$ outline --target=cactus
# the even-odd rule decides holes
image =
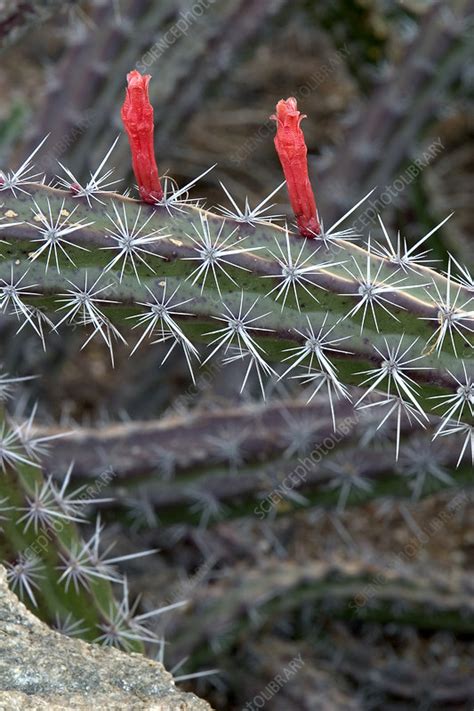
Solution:
[[[160,84],[150,89],[156,108],[156,119],[161,128],[156,137],[156,147],[170,161],[184,158],[177,139],[190,116],[205,98],[206,87],[220,81],[224,88],[229,70],[242,56],[242,48],[252,35],[267,31],[273,16],[289,3],[262,2],[250,11],[244,0],[231,0],[222,9],[215,4],[202,22],[195,22],[192,32],[183,35],[163,52],[158,45],[154,55],[155,41],[177,14],[174,2],[140,3],[130,0],[121,4],[121,14],[112,16],[107,4],[92,5],[90,23],[96,30],[77,31],[67,40],[65,52],[54,79],[48,83],[31,137],[31,150],[46,133],[51,133],[52,150],[40,155],[39,162],[45,170],[54,171],[57,157],[62,163],[67,145],[68,162],[77,174],[86,175],[110,144],[110,120],[116,122],[116,107],[121,90],[121,78],[136,58],[140,59],[146,71],[160,63]],[[376,186],[381,190],[396,177],[396,172],[407,158],[413,158],[413,145],[420,130],[440,108],[456,75],[466,63],[469,46],[461,29],[472,13],[472,1],[459,0],[448,10],[438,3],[423,15],[419,34],[401,51],[402,57],[395,68],[392,63],[380,76],[365,109],[354,116],[346,140],[333,151],[329,165],[315,167],[322,179],[321,187],[327,219],[333,220],[350,206],[352,199]],[[347,39],[347,61],[357,74],[364,70],[363,55],[378,53],[389,19],[375,7],[354,7],[349,3],[337,3],[335,8],[315,8],[311,2],[305,21],[333,28],[335,44]],[[127,161],[124,145],[118,145],[116,161],[123,166]],[[343,21],[349,14],[353,19],[348,30]],[[126,31],[130,22],[137,29],[133,34]],[[390,144],[383,161],[378,156]],[[215,53],[212,62],[205,61],[211,53]],[[95,109],[90,109],[93,96]]]
[[[465,24],[470,22],[474,6],[472,0],[457,0],[450,5],[449,12],[440,4],[434,4],[426,13],[422,19],[419,33],[403,52],[403,59],[397,67],[392,66],[381,73],[379,86],[375,87],[366,108],[354,120],[341,145],[335,150],[330,163],[321,170],[322,188],[329,219],[336,219],[338,213],[349,206],[356,185],[358,192],[376,186],[382,191],[398,176],[396,172],[405,160],[419,157],[413,153],[413,145],[421,127],[432,119],[433,113],[440,110],[446,97],[446,92],[460,68],[465,64],[469,47],[464,30]],[[384,160],[379,159],[383,150]]]
[[[462,589],[463,581],[451,582],[427,571],[414,580],[409,569],[395,569],[387,563],[360,560],[346,561],[335,558],[303,565],[290,561],[268,562],[258,571],[241,568],[239,577],[233,578],[231,584],[222,583],[214,589],[205,588],[194,593],[192,612],[199,620],[199,626],[193,626],[179,623],[174,635],[176,645],[182,650],[196,650],[195,660],[198,665],[208,662],[209,649],[206,645],[211,629],[213,645],[223,654],[233,647],[237,639],[247,637],[250,629],[259,629],[261,634],[271,629],[283,617],[291,621],[296,637],[299,630],[306,635],[311,620],[334,619],[381,623],[389,621],[401,625],[414,624],[427,631],[472,631],[474,624],[474,609]]]
[[[290,400],[205,413],[199,411],[179,417],[175,415],[157,421],[117,424],[111,427],[77,428],[71,433],[54,428],[35,431],[37,437],[61,436],[51,443],[51,457],[44,465],[54,473],[63,471],[71,458],[75,463],[73,480],[82,486],[92,479],[102,466],[111,466],[115,475],[106,491],[114,501],[103,506],[106,519],[147,523],[147,512],[153,511],[163,525],[184,524],[207,526],[215,522],[252,514],[260,520],[277,515],[291,515],[297,508],[317,506],[340,513],[348,506],[359,506],[370,500],[388,496],[420,498],[439,488],[470,487],[472,468],[468,462],[458,463],[458,441],[448,441],[441,449],[437,443],[430,449],[429,439],[437,429],[435,424],[404,437],[398,464],[391,460],[389,432],[381,443],[371,442],[371,450],[360,456],[361,443],[377,427],[377,419],[369,412],[361,417],[347,401],[337,408],[336,437],[326,412],[327,402],[322,398],[307,405]]]
[[[172,631],[177,659],[192,648],[197,652],[190,658],[199,666],[217,653],[225,659],[228,649],[245,657],[254,640],[264,640],[276,634],[280,638],[295,640],[301,652],[306,642],[330,655],[335,651],[330,669],[338,670],[341,656],[336,643],[327,639],[342,634],[362,639],[376,635],[392,647],[386,638],[387,624],[393,634],[407,639],[401,647],[403,657],[418,634],[435,645],[451,635],[453,647],[454,635],[472,627],[472,606],[469,602],[470,577],[459,568],[449,576],[435,564],[427,549],[438,549],[448,537],[452,544],[443,549],[443,556],[456,551],[455,534],[465,532],[469,511],[469,495],[462,493],[433,496],[436,502],[425,501],[423,507],[414,504],[400,509],[398,515],[387,517],[387,508],[374,517],[375,505],[347,513],[343,519],[347,533],[346,551],[337,533],[317,517],[296,515],[291,521],[262,525],[242,522],[242,526],[223,526],[213,532],[217,550],[226,551],[226,541],[231,547],[238,539],[240,558],[235,570],[229,577],[216,575],[210,584],[197,587],[191,595],[190,613],[197,622],[192,625],[184,618],[176,619]],[[372,536],[360,539],[363,517],[371,521]],[[412,517],[413,529],[406,529],[406,518],[415,515],[418,531]],[[278,542],[272,550],[271,543],[276,537]],[[309,658],[302,652],[309,666]]]
[[[19,0],[8,0],[2,4],[0,11],[0,50],[15,42],[32,26],[36,23],[47,20],[51,15],[59,10],[63,9],[66,4],[71,6],[75,4],[70,0],[65,3],[60,0],[41,0],[36,3],[26,3]]]
[[[88,522],[87,509],[111,501],[97,495],[106,488],[113,476],[110,470],[103,471],[93,482],[69,491],[73,467],[70,463],[61,483],[51,476],[45,476],[40,463],[55,436],[34,436],[32,418],[18,426],[11,420],[2,405],[0,421],[0,513],[1,531],[0,558],[7,564],[7,576],[11,586],[30,607],[61,632],[109,645],[120,646],[129,651],[144,652],[144,643],[158,642],[130,602],[127,581],[117,570],[117,565],[128,559],[149,555],[156,551],[151,550],[124,556],[112,556],[110,546],[103,550],[104,526],[98,515],[92,534],[85,541],[78,529]],[[0,403],[16,381],[3,375],[0,379]],[[122,600],[117,601],[114,585],[122,587]],[[146,614],[146,619],[166,611],[162,608]],[[182,601],[169,607],[181,606]]]
[[[359,197],[355,206],[328,228],[317,210],[306,163],[306,147],[294,98],[278,103],[276,144],[297,224],[280,224],[271,204],[281,185],[256,207],[239,206],[223,185],[225,203],[210,211],[189,194],[198,179],[180,189],[170,177],[160,178],[153,152],[153,115],[147,96],[148,80],[132,71],[122,115],[130,141],[140,200],[115,192],[118,178],[107,166],[117,144],[116,139],[85,184],[66,165],[53,185],[33,167],[43,140],[18,170],[0,173],[1,222],[0,311],[35,333],[45,349],[51,331],[58,334],[69,325],[84,331],[84,348],[95,338],[106,344],[113,367],[116,342],[134,352],[159,343],[161,364],[182,351],[193,383],[201,366],[243,364],[243,388],[252,378],[266,398],[266,380],[302,383],[305,397],[296,405],[269,403],[258,412],[220,413],[194,425],[180,421],[146,425],[124,426],[114,432],[110,451],[107,433],[83,433],[52,440],[53,461],[34,461],[35,445],[57,435],[35,431],[30,421],[14,426],[8,421],[0,446],[6,475],[0,478],[6,546],[2,553],[32,603],[39,602],[45,619],[57,607],[76,610],[70,631],[83,619],[92,638],[135,651],[161,640],[144,622],[181,603],[176,602],[139,615],[129,601],[128,583],[110,567],[138,554],[113,558],[99,552],[101,522],[84,543],[76,525],[84,522],[73,494],[64,494],[71,480],[83,491],[89,472],[98,473],[101,455],[117,470],[105,495],[113,494],[115,501],[93,500],[107,518],[129,526],[124,510],[145,487],[146,501],[163,523],[206,526],[214,519],[258,514],[261,501],[300,465],[307,445],[285,440],[288,412],[312,421],[309,438],[323,441],[339,431],[345,416],[357,420],[337,441],[338,451],[305,468],[304,486],[292,487],[274,509],[286,514],[302,502],[340,513],[346,506],[379,497],[407,496],[411,489],[399,475],[407,451],[432,437],[435,449],[444,440],[444,464],[433,475],[441,487],[470,483],[469,453],[474,458],[472,347],[474,319],[472,290],[451,260],[445,274],[431,268],[428,242],[448,218],[419,238],[414,247],[390,236],[380,218],[380,231],[363,242],[350,223],[371,193]],[[302,602],[317,607],[328,597],[335,599],[336,617],[348,619],[352,595],[375,576],[372,568],[329,565],[268,570],[256,582],[258,599],[274,587],[283,592],[262,611],[267,618],[298,609]],[[363,620],[413,622],[429,628],[458,630],[473,625],[471,609],[462,620],[458,609],[463,601],[432,578],[414,588],[411,575],[390,577],[375,606],[364,606]],[[388,460],[385,449],[366,454],[361,472],[352,470],[366,428],[378,430],[393,423],[396,464]],[[255,592],[249,579],[241,590],[222,597],[231,625],[226,648],[246,626],[234,614]],[[37,561],[25,557],[39,530],[49,532],[39,575]],[[155,481],[160,457],[178,469],[174,482]],[[412,471],[411,493],[420,498],[429,470]],[[275,438],[275,420],[282,442],[255,428],[255,419],[274,418],[269,430]],[[188,653],[201,642],[197,632],[184,635]],[[131,444],[144,447],[136,460],[121,455]],[[78,440],[77,469],[69,469],[63,451],[70,457]],[[199,443],[201,462],[181,449]],[[51,523],[66,510],[66,522],[58,533]],[[437,617],[423,605],[430,593],[436,607]],[[122,584],[122,598],[114,598],[114,583]],[[392,606],[400,598],[407,603],[401,613]],[[217,605],[209,613],[212,618],[223,613]],[[228,453],[233,436],[236,442],[234,455]],[[86,437],[96,447],[81,447]],[[52,475],[64,478],[61,488]],[[174,428],[174,444],[166,435]]]
[[[456,282],[449,269],[447,277],[414,260],[416,251],[396,252],[388,259],[370,240],[366,250],[328,230],[320,239],[302,240],[290,231],[269,223],[250,224],[210,213],[193,204],[175,203],[168,197],[166,206],[153,208],[123,196],[100,193],[78,197],[45,185],[25,184],[6,190],[7,181],[2,190],[3,233],[0,305],[5,314],[13,311],[21,327],[33,327],[44,340],[47,327],[57,329],[69,322],[84,324],[89,328],[87,340],[94,336],[104,338],[113,355],[114,338],[123,339],[119,327],[131,322],[141,335],[135,349],[146,340],[169,341],[170,349],[183,348],[193,377],[198,364],[223,353],[226,361],[243,358],[260,378],[274,371],[275,363],[280,363],[280,377],[294,375],[328,392],[331,401],[349,397],[346,385],[366,383],[367,392],[385,387],[392,418],[424,421],[427,413],[444,415],[440,435],[465,425],[468,436],[472,411],[472,344],[468,341],[473,330],[472,296],[468,288]],[[200,357],[197,342],[207,340],[211,347]]]
[[[66,41],[66,48],[53,81],[48,84],[31,136],[31,151],[46,133],[51,133],[52,150],[40,155],[39,161],[45,170],[55,170],[57,157],[62,163],[66,145],[68,161],[76,174],[87,174],[92,167],[91,163],[104,154],[110,144],[110,117],[115,125],[119,117],[116,108],[122,94],[122,78],[134,63],[144,72],[159,66],[161,79],[159,87],[160,104],[156,101],[156,119],[161,128],[157,138],[159,151],[172,148],[177,134],[185,125],[202,100],[207,88],[227,76],[235,61],[255,35],[265,31],[276,14],[288,4],[288,0],[261,0],[256,6],[245,0],[229,0],[224,4],[202,3],[206,11],[203,15],[196,13],[187,30],[174,37],[166,32],[181,17],[174,0],[164,0],[158,5],[150,0],[126,0],[120,3],[120,13],[112,13],[108,3],[91,3],[87,31],[75,31]],[[125,144],[117,146],[117,164],[129,166]],[[152,98],[158,100],[157,87],[152,87]],[[75,89],[69,79],[76,76]],[[172,115],[165,109],[173,105]],[[81,24],[76,17],[74,29]],[[135,32],[129,33],[130,25],[134,26]],[[184,6],[182,14],[189,16]]]

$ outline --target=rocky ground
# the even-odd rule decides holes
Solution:
[[[172,677],[161,664],[135,654],[128,655],[114,649],[94,646],[79,640],[69,638],[51,630],[28,611],[7,586],[5,569],[0,567],[0,710],[7,711],[26,709],[57,711],[68,709],[100,709],[106,711],[131,709],[153,711],[211,711],[210,705],[193,694],[182,692],[176,688]]]

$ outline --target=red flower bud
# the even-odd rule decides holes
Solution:
[[[148,87],[151,75],[141,75],[136,69],[127,75],[128,86],[124,103],[121,112],[122,120],[128,135],[132,156],[133,169],[137,182],[141,199],[146,202],[153,203],[162,199],[163,194],[154,153],[154,142],[153,137],[154,133],[153,110],[149,100]]]
[[[291,203],[301,235],[312,238],[320,234],[321,229],[317,215],[317,208],[308,173],[307,156],[307,148],[303,133],[300,127],[301,120],[306,117],[297,110],[297,102],[295,98],[291,97],[286,100],[280,100],[276,107],[276,114],[271,117],[277,121],[277,131],[274,142],[284,173]]]

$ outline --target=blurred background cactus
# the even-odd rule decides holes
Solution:
[[[143,0],[6,3],[0,9],[2,55],[0,125],[0,498],[1,556],[12,588],[44,619],[63,632],[162,659],[182,685],[204,697],[217,709],[259,708],[292,709],[468,709],[474,704],[472,574],[472,498],[474,439],[472,196],[472,69],[469,62],[474,2],[431,2],[236,0],[155,3]],[[305,243],[296,230],[273,141],[275,123],[268,118],[280,98],[294,95],[303,113],[310,171],[326,233]],[[155,148],[166,192],[158,207],[138,203],[127,139],[120,120],[127,71],[151,73],[150,96],[155,112]]]

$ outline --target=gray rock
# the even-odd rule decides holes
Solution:
[[[115,649],[96,646],[64,636],[51,630],[26,609],[7,586],[5,569],[0,565],[0,710],[15,711],[19,709],[46,709],[53,711],[74,709],[91,711],[100,710],[203,711],[213,711],[208,703],[189,693],[182,692],[175,687],[172,677],[160,663],[152,661],[138,654],[126,654]]]

